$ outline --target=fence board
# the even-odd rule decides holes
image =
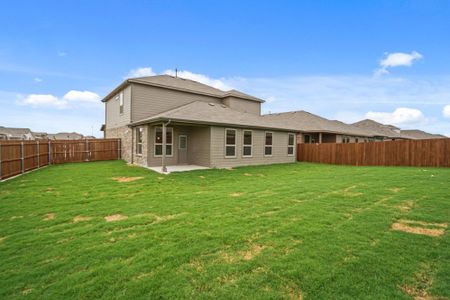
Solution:
[[[442,139],[416,140],[408,140],[362,143],[338,144],[325,143],[323,144],[298,144],[297,159],[299,161],[334,164],[344,165],[379,166],[416,166],[439,167],[450,167],[450,139]]]
[[[120,148],[120,139],[94,139],[90,140],[62,140],[18,141],[0,141],[0,180],[4,179],[51,164],[59,164],[73,162],[112,160],[120,159],[121,155]]]

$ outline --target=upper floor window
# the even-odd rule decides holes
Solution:
[[[264,155],[267,156],[272,156],[273,138],[273,133],[271,132],[265,132],[265,140]]]
[[[294,155],[295,139],[295,134],[291,133],[289,133],[288,136],[288,154],[289,156],[293,156]]]
[[[162,156],[163,152],[163,131],[162,127],[155,127],[154,148],[154,156],[159,157],[157,156]],[[170,156],[169,157],[173,156],[173,128],[167,126],[166,131],[166,156]]]
[[[236,156],[236,137],[237,133],[235,129],[226,129],[225,132],[225,157],[228,158],[235,158]]]
[[[250,130],[244,130],[243,133],[243,152],[242,156],[245,157],[251,157],[252,155],[252,131]]]
[[[119,113],[122,114],[124,113],[124,105],[123,92],[120,92],[119,97]]]

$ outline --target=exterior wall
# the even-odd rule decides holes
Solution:
[[[119,101],[115,99],[116,95],[109,99],[105,104],[105,116],[106,120],[105,121],[106,129],[110,129],[125,126],[130,123],[131,119],[131,87],[129,86],[123,90],[124,110],[122,114],[120,114],[119,107]]]
[[[121,126],[123,127],[112,128],[110,129],[106,129],[104,133],[105,134],[105,138],[120,138],[121,140],[121,153],[122,159],[129,163],[133,162],[132,161],[132,129],[125,126]]]
[[[210,140],[211,132],[210,127],[192,127],[188,136],[188,159],[190,164],[198,165],[203,166],[210,167]]]
[[[173,90],[151,86],[133,83],[131,84],[133,101],[132,100],[131,116],[131,120],[135,122],[149,117],[181,106],[196,101],[200,101],[216,103],[221,103],[221,100],[217,98],[203,95],[194,94],[186,92]]]
[[[323,133],[322,136],[322,143],[336,143],[337,141],[337,135],[335,134],[331,134]]]
[[[264,156],[265,130],[252,130],[253,134],[253,142],[252,157],[242,157],[243,129],[235,128],[230,129],[237,129],[237,141],[236,158],[225,158],[225,128],[212,126],[211,129],[211,167],[221,168],[251,165],[255,165],[279,163],[292,163],[296,161],[296,151],[295,140],[294,143],[294,155],[288,156],[287,152],[288,140],[288,133],[286,132],[273,131],[273,143],[272,156],[270,157]]]
[[[247,100],[232,97],[228,97],[223,100],[223,103],[232,109],[243,112],[248,113],[259,115],[261,115],[261,103],[259,102]]]

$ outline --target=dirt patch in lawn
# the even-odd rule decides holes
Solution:
[[[244,173],[244,176],[252,176],[252,174],[248,173]]]
[[[359,192],[352,191],[358,186],[354,185],[356,186],[351,186],[342,190],[338,190],[331,193],[334,194],[338,194],[347,197],[357,197],[363,195],[363,193]]]
[[[401,290],[416,300],[425,300],[442,299],[439,297],[434,297],[428,293],[431,288],[433,283],[431,266],[427,264],[423,264],[423,269],[415,274],[414,283],[412,284],[406,284],[402,286],[398,286]]]
[[[391,229],[396,231],[400,231],[414,234],[425,235],[434,237],[443,235],[445,232],[445,228],[447,228],[447,223],[429,223],[420,221],[404,220],[400,220],[392,224]]]
[[[410,201],[406,201],[395,207],[397,208],[401,211],[403,212],[407,212],[411,210],[414,206],[415,205],[415,201],[409,200]]]
[[[118,214],[114,214],[116,215],[105,216],[104,218],[107,222],[111,222],[124,220],[128,219],[128,217],[124,215]]]
[[[242,251],[232,252],[220,251],[219,255],[220,255],[223,260],[228,263],[233,263],[244,260],[245,261],[249,261],[253,259],[261,253],[263,249],[267,248],[266,247],[262,245],[256,244],[252,244],[248,250]]]
[[[243,193],[239,192],[234,192],[236,193],[231,193],[230,196],[235,197],[239,197],[243,195]]]
[[[73,218],[73,222],[76,223],[84,221],[88,221],[91,220],[91,217],[79,216],[81,215],[77,216]]]
[[[403,190],[403,188],[395,187],[393,188],[387,189],[390,191],[394,193],[398,193]]]
[[[112,180],[119,182],[131,182],[139,180],[145,178],[143,177],[113,177]]]
[[[0,237],[0,243],[2,243],[6,238],[7,237]]]
[[[43,220],[43,221],[47,221],[52,220],[56,218],[56,214],[54,213],[48,213]]]

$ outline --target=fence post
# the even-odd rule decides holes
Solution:
[[[48,164],[51,165],[51,142],[49,139],[48,144]]]
[[[21,142],[21,173],[24,174],[24,144],[25,143]]]
[[[40,151],[39,142],[38,140],[36,141],[37,145],[37,163],[39,169],[40,166]]]
[[[88,139],[86,137],[85,142],[85,150],[86,156],[85,161],[90,161],[89,145]]]

